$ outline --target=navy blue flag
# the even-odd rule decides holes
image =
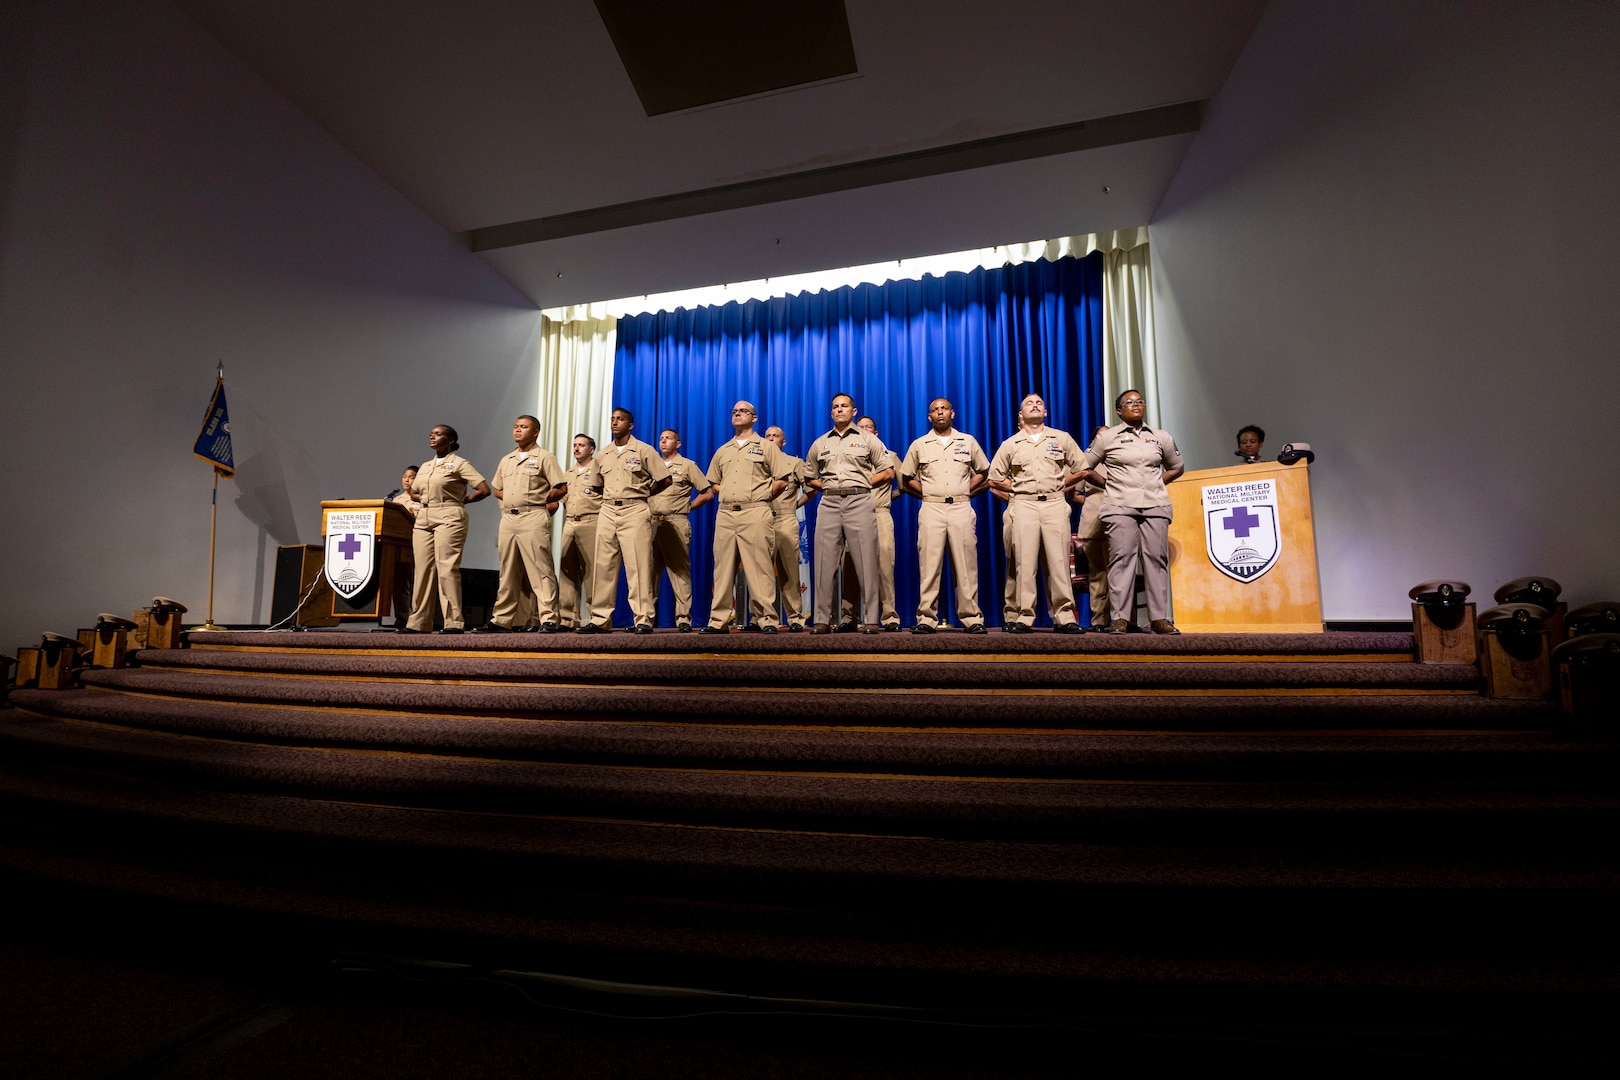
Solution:
[[[194,447],[195,456],[212,464],[220,473],[228,478],[234,476],[234,466],[227,406],[222,376],[216,380],[216,385]]]

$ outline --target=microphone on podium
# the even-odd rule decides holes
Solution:
[[[403,488],[396,487],[383,497],[386,500],[393,498],[402,492]]]
[[[1241,450],[1236,450],[1233,454],[1243,459],[1244,463],[1256,463],[1259,459],[1257,455],[1250,455]]]

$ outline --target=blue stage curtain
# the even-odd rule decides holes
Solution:
[[[662,428],[676,428],[684,442],[682,452],[705,470],[716,447],[730,437],[729,414],[734,401],[746,398],[758,407],[760,433],[773,424],[784,428],[788,451],[801,457],[812,441],[831,426],[830,400],[836,392],[850,392],[861,412],[872,416],[886,445],[902,458],[912,441],[928,431],[927,408],[933,397],[948,397],[956,407],[956,429],[976,436],[989,456],[1015,431],[1017,407],[1025,393],[1039,392],[1048,403],[1052,425],[1070,432],[1083,447],[1106,414],[1102,399],[1102,254],[1069,258],[760,301],[623,318],[618,322],[614,400],[636,416],[634,435],[655,446]],[[1002,502],[986,493],[975,500],[979,536],[980,602],[988,624],[1000,625],[1005,561],[1001,539]],[[905,626],[915,622],[919,577],[916,541],[917,500],[897,491],[894,497],[896,607]],[[692,516],[693,625],[706,622],[712,594],[713,504]],[[666,580],[659,588],[659,626],[673,625],[673,594]],[[940,618],[954,617],[954,591],[947,561]],[[616,625],[632,622],[621,578]],[[806,506],[812,534],[818,500]]]

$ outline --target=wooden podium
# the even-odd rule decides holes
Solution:
[[[1189,472],[1167,486],[1174,514],[1170,529],[1170,570],[1174,619],[1181,631],[1194,633],[1319,633],[1323,631],[1319,582],[1307,462],[1286,466],[1271,461]],[[1256,563],[1238,560],[1235,571],[1223,571],[1215,562],[1206,543],[1206,516],[1215,513],[1215,528],[1225,527],[1232,511],[1204,508],[1204,489],[1254,483],[1258,492],[1269,480],[1275,499],[1276,560],[1246,580],[1234,575],[1251,572]],[[1267,526],[1264,514],[1239,507],[1238,527],[1251,526],[1257,534]]]
[[[334,512],[351,513],[370,511],[372,515],[375,564],[371,584],[346,600],[334,591],[332,597],[332,615],[336,618],[367,618],[381,620],[390,614],[396,583],[402,579],[408,584],[413,561],[411,538],[414,520],[405,508],[386,499],[364,499],[360,500],[326,500],[321,502],[323,539],[327,534],[329,520]]]

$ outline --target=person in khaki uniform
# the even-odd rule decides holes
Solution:
[[[874,511],[873,479],[887,467],[892,455],[879,438],[854,426],[855,406],[852,396],[841,392],[832,398],[831,415],[835,426],[812,443],[806,455],[807,487],[822,494],[822,503],[818,511],[815,544],[815,634],[831,633],[835,604],[831,583],[845,550],[852,551],[861,588],[866,621],[862,633],[879,633],[877,526]]]
[[[797,471],[773,443],[755,433],[756,409],[749,401],[738,401],[732,411],[733,437],[715,451],[707,474],[717,494],[717,515],[715,527],[713,589],[710,620],[701,633],[722,633],[734,616],[734,590],[736,567],[741,564],[748,587],[750,608],[755,626],[766,633],[778,632],[773,609],[776,580],[771,568],[772,524],[771,501],[787,488],[787,477]]]
[[[678,454],[682,443],[678,432],[667,427],[659,435],[659,453],[672,478],[669,486],[649,499],[653,533],[651,551],[651,592],[655,605],[660,580],[667,569],[675,596],[675,624],[678,631],[690,631],[692,590],[690,560],[691,527],[689,513],[712,499],[714,494],[710,482],[694,461]]]
[[[893,632],[901,629],[895,602],[894,569],[896,556],[892,510],[893,486],[899,461],[891,451],[885,467],[873,476],[874,514],[877,528],[880,622],[883,630]],[[846,551],[843,567],[843,592],[841,613],[846,627],[856,622],[856,608],[860,595],[858,571],[850,554]],[[879,437],[877,425],[870,416],[860,416],[855,425],[872,437]]]
[[[394,624],[395,629],[405,629],[411,612],[414,571],[412,563],[410,577],[403,572],[406,564],[401,563],[400,571],[395,574],[391,606],[395,617]],[[390,500],[403,508],[414,521],[422,507],[412,490],[419,466],[412,464],[403,469],[400,489]]]
[[[1151,630],[1158,634],[1180,634],[1169,617],[1168,532],[1172,509],[1165,485],[1184,473],[1183,460],[1170,433],[1145,425],[1145,400],[1139,390],[1125,390],[1116,400],[1116,410],[1123,422],[1100,433],[1084,456],[1085,478],[1104,487],[1099,515],[1107,534],[1110,620],[1107,633],[1121,634],[1131,629],[1126,613],[1132,612],[1137,560],[1140,555]],[[1095,472],[1097,465],[1106,465],[1106,474]]]
[[[944,558],[949,551],[955,584],[958,616],[969,633],[986,633],[978,599],[976,519],[970,500],[987,486],[989,462],[976,438],[954,431],[954,408],[949,400],[937,397],[929,404],[930,433],[912,442],[899,469],[902,488],[923,500],[918,517],[920,595],[914,634],[934,633]]]
[[[765,438],[776,446],[793,469],[781,493],[771,501],[772,515],[772,554],[778,590],[781,596],[780,625],[791,633],[805,630],[802,603],[803,590],[799,570],[800,544],[800,525],[796,511],[810,499],[802,490],[807,468],[803,459],[785,454],[785,432],[778,426],[767,427]]]
[[[599,457],[602,502],[598,519],[591,590],[591,618],[576,629],[580,633],[609,633],[621,561],[624,568],[636,634],[652,634],[655,611],[655,595],[652,591],[651,558],[652,527],[648,499],[670,485],[670,472],[653,447],[633,437],[633,415],[625,408],[615,408],[610,419],[613,440]]]
[[[559,550],[559,628],[571,628],[590,621],[589,601],[597,525],[601,503],[598,490],[601,486],[600,472],[594,457],[596,445],[594,438],[577,433],[573,440],[574,469],[566,489],[565,516]],[[552,499],[548,504],[548,510],[554,513],[558,504]]]
[[[519,625],[520,606],[526,607],[525,594],[533,592],[541,632],[556,632],[558,588],[551,550],[553,490],[561,497],[565,492],[569,478],[549,451],[538,447],[539,421],[528,414],[515,420],[512,436],[517,447],[498,462],[491,488],[502,509],[498,535],[499,587],[490,622],[479,628],[480,632],[509,632]]]
[[[1002,443],[990,465],[989,484],[1010,496],[1006,533],[1010,538],[1008,558],[1016,573],[1018,617],[1005,625],[1007,633],[1027,633],[1033,630],[1039,565],[1045,562],[1048,607],[1057,633],[1079,633],[1069,569],[1071,539],[1069,506],[1065,490],[1080,478],[1084,454],[1069,434],[1045,425],[1047,411],[1042,397],[1031,393],[1020,402],[1020,430]]]
[[[1091,618],[1091,629],[1100,631],[1107,629],[1110,621],[1107,573],[1108,549],[1105,530],[1100,518],[1102,485],[1084,480],[1071,491],[1071,501],[1081,506],[1081,514],[1076,534],[1081,542],[1081,549],[1086,561]],[[1108,428],[1100,426],[1094,430],[1094,440]],[[1106,466],[1099,466],[1095,471],[1101,476],[1106,477]]]
[[[440,424],[430,430],[429,444],[436,456],[421,464],[411,490],[422,504],[412,535],[415,575],[411,615],[407,623],[407,632],[423,633],[431,629],[436,582],[438,603],[443,615],[443,633],[463,633],[464,627],[461,601],[460,563],[467,530],[466,505],[490,496],[490,486],[472,465],[456,453],[460,446],[455,428]]]

